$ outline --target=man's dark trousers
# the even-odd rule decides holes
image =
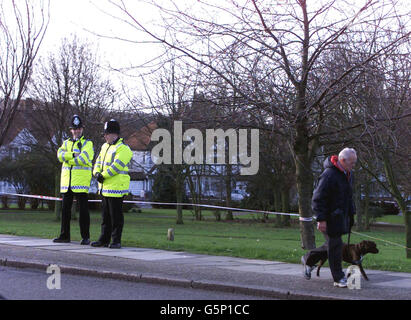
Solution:
[[[339,282],[345,275],[342,269],[342,252],[343,244],[341,236],[333,237],[329,237],[326,233],[322,232],[326,240],[322,246],[314,249],[306,253],[304,257],[307,265],[309,266],[313,266],[321,260],[323,260],[328,257],[329,264],[334,281]]]
[[[70,188],[66,193],[63,193],[62,208],[62,218],[61,231],[60,238],[66,239],[70,239],[70,229],[71,211],[73,203],[73,199],[75,196],[79,204],[79,210],[80,208],[79,218],[80,232],[82,239],[90,239],[89,227],[90,229],[90,218],[88,206],[88,198],[87,193],[73,193]]]
[[[101,233],[99,241],[105,244],[110,243],[110,238],[112,239],[112,243],[121,243],[121,239],[124,222],[124,216],[122,210],[123,201],[123,197],[103,197],[102,204],[102,216]]]

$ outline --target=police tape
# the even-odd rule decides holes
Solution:
[[[11,193],[6,193],[0,192],[0,195],[17,196],[19,197],[32,198],[46,200],[62,201],[62,198],[53,197],[49,196],[35,195],[17,194]]]
[[[178,205],[185,206],[191,206],[211,208],[216,209],[236,211],[239,211],[251,213],[256,213],[269,214],[289,216],[294,216],[299,217],[299,214],[290,213],[276,212],[260,210],[248,209],[228,207],[212,205],[205,204],[185,203],[178,203],[158,202],[140,201],[128,200],[124,200],[124,203],[141,204],[167,205],[174,206]],[[62,201],[62,198],[48,196],[36,195],[19,194],[11,193],[6,193],[0,192],[0,195],[19,196],[17,197],[35,198],[45,200]],[[103,200],[87,200],[90,202],[100,202]],[[306,219],[311,219],[309,218],[303,218]],[[312,221],[312,219],[308,221]]]
[[[300,217],[299,214],[287,213],[266,211],[260,210],[248,209],[219,206],[203,204],[183,203],[175,203],[155,202],[141,201],[125,200],[124,203],[140,204],[171,205],[193,206],[211,208],[217,209],[248,212],[249,213],[258,213],[269,214],[290,216],[294,216],[299,217],[299,221],[304,222],[312,222],[316,217]],[[22,197],[31,198],[35,198],[43,200],[47,200],[62,201],[62,198],[47,196],[7,193],[0,192],[0,195],[5,195]],[[353,234],[355,234],[384,242],[393,245],[404,248],[407,250],[411,250],[411,248],[402,245],[397,243],[382,239],[373,237],[365,234],[352,231]],[[87,200],[90,202],[100,202],[103,200]]]

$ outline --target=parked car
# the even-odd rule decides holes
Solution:
[[[233,189],[235,190],[232,190],[231,195],[231,199],[233,200],[237,200],[239,201],[243,199],[246,195],[246,193],[241,190],[237,189]]]

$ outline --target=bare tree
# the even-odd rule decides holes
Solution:
[[[193,79],[182,71],[183,65],[176,65],[176,60],[172,59],[167,59],[163,61],[163,68],[158,72],[153,74],[149,77],[142,78],[146,89],[145,94],[140,97],[130,97],[130,101],[133,101],[135,115],[139,116],[143,110],[151,109],[151,114],[150,119],[155,119],[157,126],[170,132],[172,137],[176,136],[174,125],[177,120],[182,122],[183,133],[189,121],[188,115],[193,94],[193,89],[195,81],[191,83]],[[185,182],[187,177],[190,173],[190,166],[183,163],[177,163],[173,161],[179,157],[173,152],[179,143],[182,149],[184,142],[172,139],[170,148],[171,152],[172,164],[161,164],[155,165],[161,173],[171,179],[176,191],[176,202],[182,204],[185,192]],[[181,205],[177,205],[177,213],[176,224],[183,224],[183,214]],[[153,142],[149,147],[154,146]],[[163,150],[163,154],[167,151]]]
[[[366,124],[359,146],[365,156],[361,163],[362,167],[375,182],[395,200],[404,217],[406,228],[406,246],[411,249],[411,213],[409,209],[411,192],[410,183],[410,145],[411,133],[410,128],[411,106],[411,92],[410,88],[411,74],[410,45],[387,56],[382,57],[369,66],[364,76],[363,85],[357,90],[353,90],[352,94],[356,103],[364,106],[362,115]],[[407,249],[407,258],[411,258],[411,250]]]
[[[284,127],[277,132],[288,137],[295,164],[299,206],[302,247],[308,249],[315,247],[315,241],[310,202],[313,188],[312,163],[323,137],[337,134],[357,124],[344,128],[323,128],[324,120],[337,105],[332,103],[361,73],[367,64],[406,41],[410,37],[408,13],[399,13],[397,1],[379,1],[363,0],[359,6],[357,1],[319,1],[311,4],[304,0],[279,2],[275,5],[271,2],[253,0],[201,1],[186,3],[174,1],[145,1],[149,5],[158,9],[162,19],[163,30],[159,31],[151,25],[143,23],[127,1],[108,0],[118,12],[110,15],[143,33],[208,69],[210,73],[228,83],[248,103],[244,108],[253,116],[266,117],[263,128],[267,129],[267,120],[270,114],[281,121]],[[335,49],[341,50],[341,43],[349,50],[361,53],[360,60],[354,61],[345,68],[326,73],[328,66],[323,64]],[[292,90],[287,103],[281,106],[275,101],[266,100],[273,81],[277,86],[273,89],[280,92],[282,83]],[[233,61],[230,54],[234,49],[238,54],[235,62],[239,70],[235,83],[227,74]],[[257,90],[248,90],[251,78],[254,85],[250,87]],[[263,70],[261,74],[255,74],[255,70]]]
[[[33,63],[36,57],[46,32],[49,20],[48,11],[49,2],[28,0],[22,1],[0,1],[0,146],[2,145],[27,87],[27,83],[31,75],[33,67]]]
[[[116,93],[111,82],[102,76],[96,53],[91,46],[74,37],[70,39],[63,39],[60,48],[38,63],[30,83],[29,93],[35,102],[32,125],[32,131],[37,137],[41,137],[42,142],[33,144],[29,142],[31,148],[38,149],[55,168],[55,195],[59,195],[60,164],[56,157],[57,151],[64,139],[69,138],[68,129],[73,115],[77,114],[81,116],[85,129],[85,135],[93,141],[95,150],[99,149],[103,124],[113,110],[113,106],[116,99]],[[59,217],[59,209],[56,205],[56,216]]]

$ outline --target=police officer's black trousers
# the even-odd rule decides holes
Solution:
[[[110,238],[112,239],[112,243],[121,243],[121,239],[124,222],[124,216],[122,210],[123,201],[123,197],[103,197],[102,204],[102,216],[101,233],[99,241],[105,244],[110,243]]]
[[[330,268],[334,281],[338,281],[342,279],[345,275],[342,269],[342,250],[343,244],[341,236],[337,237],[330,237],[324,232],[325,241],[323,245],[310,251],[305,254],[305,261],[308,266],[313,266],[321,260],[328,258]]]
[[[76,199],[79,203],[79,218],[80,232],[82,239],[90,239],[89,227],[90,229],[90,218],[88,206],[88,198],[87,193],[73,193],[70,188],[66,193],[63,193],[62,207],[61,230],[60,238],[65,239],[70,239],[70,229],[71,211],[73,203],[73,198],[76,197]]]

